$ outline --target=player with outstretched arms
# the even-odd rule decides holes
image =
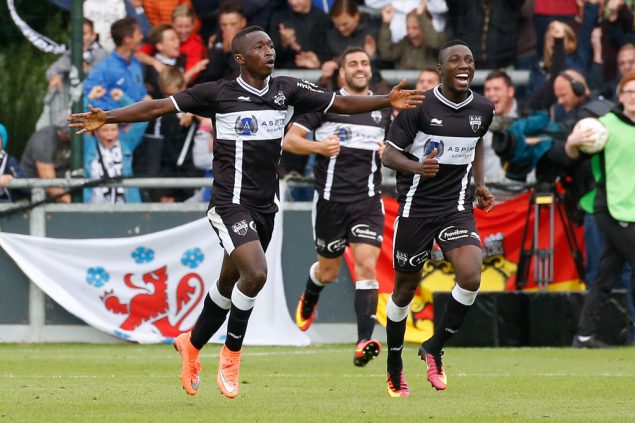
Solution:
[[[231,42],[234,59],[240,66],[240,77],[230,81],[223,80],[201,84],[164,99],[139,102],[123,108],[107,111],[89,107],[89,112],[70,115],[71,127],[80,128],[79,133],[95,130],[105,123],[120,123],[150,120],[162,115],[182,111],[213,118],[216,131],[213,164],[214,175],[213,194],[209,205],[208,218],[225,251],[224,258],[218,281],[212,285],[205,299],[203,309],[192,330],[177,337],[174,344],[182,359],[181,381],[185,391],[192,396],[198,392],[200,368],[199,352],[223,323],[229,313],[226,342],[221,349],[216,382],[222,394],[229,398],[237,397],[239,389],[240,355],[248,321],[258,293],[263,287],[267,277],[265,251],[271,239],[277,204],[278,179],[277,172],[284,129],[295,109],[307,112],[330,110],[343,113],[361,113],[390,106],[405,109],[414,108],[423,101],[422,92],[403,89],[405,80],[385,96],[340,96],[322,89],[308,82],[288,77],[271,77],[275,61],[275,51],[270,37],[259,27],[251,26],[240,31]]]

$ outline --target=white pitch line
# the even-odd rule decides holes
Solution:
[[[328,353],[337,353],[353,351],[352,346],[351,348],[333,349],[303,349],[283,351],[261,352],[254,352],[244,351],[241,357],[260,356],[304,355],[310,355]],[[53,360],[62,360],[79,359],[83,361],[91,361],[96,359],[101,360],[112,360],[113,355],[93,355],[87,356],[80,353],[69,355],[59,355],[55,356],[47,355],[30,355],[26,358],[30,360],[34,359]],[[176,354],[171,346],[168,354],[153,355],[149,357],[143,349],[134,350],[140,354],[127,354],[124,360],[141,360],[145,361],[152,360],[168,360],[172,361]],[[221,344],[210,344],[207,351],[202,352],[200,355],[201,358],[208,358],[213,357],[218,358],[218,353],[209,352],[216,346],[220,349]],[[31,352],[34,350],[29,350],[26,352]],[[25,352],[21,351],[16,350],[16,352]]]
[[[560,373],[518,374],[501,373],[497,374],[471,373],[458,373],[449,375],[455,377],[496,377],[500,378],[519,377],[529,378],[542,377],[550,378],[553,377],[575,377],[573,378],[604,377],[635,378],[635,374],[624,374],[620,373],[612,374],[608,373],[600,374],[582,374]],[[50,375],[25,375],[3,374],[0,378],[9,379],[111,379],[123,377],[119,375],[90,375],[86,374]],[[365,378],[381,378],[386,377],[384,373],[343,374],[337,374],[337,377],[358,379]],[[269,377],[286,378],[316,378],[316,374],[291,374],[279,373],[269,373]],[[178,378],[178,375],[153,375],[151,379],[171,379]],[[414,374],[415,377],[426,377],[422,374]],[[332,377],[330,374],[323,377]],[[137,377],[136,375],[129,377]]]

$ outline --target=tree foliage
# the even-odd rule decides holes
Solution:
[[[9,133],[9,142],[7,149],[11,154],[19,158],[27,141],[34,131],[36,122],[42,111],[43,99],[47,90],[47,82],[45,76],[46,69],[58,56],[42,52],[34,47],[21,33],[10,17],[6,1],[0,0],[0,77],[0,122],[6,126]],[[45,1],[15,0],[15,6],[21,18],[36,31],[60,43],[68,44],[70,35],[69,24],[71,14]]]

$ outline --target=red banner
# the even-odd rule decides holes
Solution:
[[[531,243],[534,237],[534,204],[530,204],[530,194],[527,193],[497,205],[489,214],[479,210],[475,210],[477,226],[483,245],[483,261],[481,291],[516,290],[516,275],[524,229],[528,226],[525,248],[531,250]],[[451,264],[445,260],[436,244],[431,259],[426,262],[423,269],[422,278],[412,303],[406,333],[406,340],[413,342],[422,342],[431,336],[433,331],[432,293],[436,291],[450,291],[454,285],[454,275]],[[385,220],[384,240],[377,266],[377,276],[380,296],[377,313],[377,319],[383,326],[386,322],[385,307],[387,299],[394,287],[394,272],[392,261],[394,222],[399,208],[395,198],[383,197],[386,213]],[[549,290],[576,290],[583,289],[566,236],[564,224],[559,217],[557,207],[563,207],[558,203],[554,203],[554,280],[549,285]],[[535,248],[548,248],[550,237],[550,204],[541,204],[539,208],[539,230]],[[533,259],[529,263],[528,282],[524,289],[531,290],[538,289],[534,279],[534,264]],[[574,227],[574,235],[578,245],[583,250],[583,228]],[[351,275],[355,278],[352,256],[347,248],[346,259]],[[528,222],[527,211],[531,207]]]

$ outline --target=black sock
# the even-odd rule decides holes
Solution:
[[[354,306],[357,318],[358,342],[362,340],[368,340],[372,338],[372,334],[375,326],[375,316],[377,307],[378,295],[378,289],[356,289],[355,296]]]
[[[216,331],[220,328],[224,321],[229,310],[220,307],[211,299],[209,295],[206,294],[203,309],[194,326],[191,332],[191,342],[194,347],[200,350],[209,341]]]
[[[231,351],[239,351],[241,350],[249,319],[253,308],[246,310],[241,310],[232,304],[229,316],[227,331],[227,337],[224,345]]]
[[[317,304],[319,299],[320,293],[325,286],[317,286],[309,276],[305,289],[304,294],[304,306],[301,311],[301,316],[305,319],[309,318],[314,308]]]
[[[407,318],[406,318],[399,322],[394,322],[387,318],[386,330],[387,334],[388,355],[387,356],[387,368],[388,372],[398,372],[403,368],[402,355]]]
[[[462,325],[468,312],[471,307],[460,303],[451,295],[447,304],[442,318],[439,324],[436,328],[432,337],[423,343],[424,347],[428,352],[437,353],[441,351],[446,343],[459,329]]]

